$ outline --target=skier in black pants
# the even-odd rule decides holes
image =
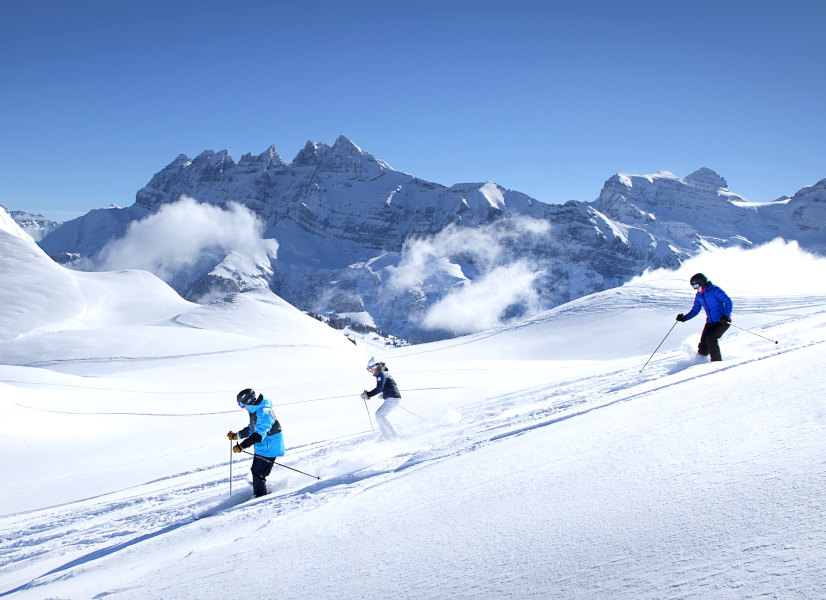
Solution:
[[[285,455],[285,446],[281,426],[274,413],[271,400],[267,398],[262,394],[256,394],[253,389],[247,388],[238,393],[236,399],[239,407],[245,409],[249,414],[249,425],[237,432],[230,431],[227,435],[229,440],[244,440],[232,446],[233,452],[239,453],[250,447],[254,447],[254,458],[252,463],[251,470],[254,494],[258,497],[267,494],[266,478],[270,473],[276,458]]]
[[[697,291],[692,309],[685,315],[681,313],[677,315],[676,320],[682,322],[689,320],[698,314],[701,308],[705,310],[706,316],[706,323],[703,330],[698,347],[698,353],[703,356],[710,356],[710,361],[722,361],[721,353],[718,341],[730,326],[733,303],[726,293],[707,279],[703,273],[697,273],[689,279],[692,286]]]

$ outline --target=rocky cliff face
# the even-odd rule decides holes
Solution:
[[[130,224],[179,201],[182,196],[224,208],[235,202],[251,209],[263,222],[263,237],[277,240],[277,257],[267,265],[265,256],[246,261],[237,256],[215,260],[216,267],[177,277],[173,285],[188,298],[196,300],[264,284],[299,308],[317,313],[345,315],[417,342],[464,332],[470,327],[432,318],[434,308],[462,298],[475,286],[492,285],[491,301],[502,318],[512,318],[620,284],[647,268],[674,267],[703,247],[758,244],[780,235],[822,252],[824,245],[823,219],[826,181],[800,191],[795,197],[763,206],[750,205],[729,190],[724,179],[709,169],[701,169],[681,180],[668,172],[645,176],[615,175],[608,180],[595,203],[569,202],[562,206],[545,204],[491,182],[444,187],[395,170],[342,136],[331,146],[309,142],[289,164],[271,147],[260,155],[245,154],[237,164],[226,152],[207,151],[192,159],[181,155],[153,177],[130,208],[95,211],[63,225],[40,242],[48,253],[72,252],[94,258],[109,241],[122,237]],[[247,263],[254,273],[244,274]]]

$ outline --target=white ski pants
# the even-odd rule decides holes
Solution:
[[[389,420],[387,418],[390,412],[399,405],[400,399],[391,397],[392,398],[385,398],[383,404],[376,410],[376,420],[379,426],[382,435],[386,437],[395,436],[396,432]]]

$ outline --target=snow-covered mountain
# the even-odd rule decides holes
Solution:
[[[394,169],[342,136],[332,146],[309,142],[289,164],[272,147],[258,156],[246,154],[236,163],[228,153],[207,151],[193,159],[181,154],[137,192],[134,206],[97,210],[60,226],[39,243],[49,254],[74,253],[84,258],[72,265],[85,270],[131,266],[153,269],[188,299],[200,301],[236,291],[266,286],[299,308],[316,313],[343,316],[412,340],[434,339],[474,331],[618,285],[650,268],[675,267],[702,248],[756,245],[778,236],[798,240],[804,248],[826,252],[823,214],[826,180],[770,205],[752,205],[729,190],[726,181],[707,168],[681,179],[666,172],[648,176],[616,175],[607,181],[597,201],[549,205],[491,182],[442,186]],[[173,273],[163,265],[130,264],[123,248],[136,246],[123,241],[136,231],[129,227],[143,219],[162,245],[197,237],[199,224],[221,219],[213,215],[184,220],[170,228],[166,210],[185,198],[192,198],[193,215],[201,204],[235,212],[240,205],[256,215],[255,234],[239,229],[237,241],[256,235],[270,243],[254,250],[254,259],[242,260],[233,240],[205,240],[192,259],[177,265]]]
[[[35,215],[23,211],[15,210],[10,211],[0,204],[0,211],[7,211],[21,229],[36,241],[40,240],[58,227],[61,223],[47,218],[42,215]]]
[[[804,247],[822,254],[826,252],[826,179],[801,190],[792,198],[782,198],[769,203],[750,203],[729,190],[727,182],[713,171],[703,168],[682,179],[666,172],[643,176],[631,175],[615,175],[608,180],[594,206],[611,219],[645,230],[657,238],[691,251],[703,246],[756,245],[778,237],[797,241]]]

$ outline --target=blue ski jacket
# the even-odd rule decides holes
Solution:
[[[704,289],[696,294],[693,306],[690,312],[685,315],[687,321],[698,314],[701,308],[705,310],[707,323],[715,323],[720,321],[724,317],[730,317],[733,309],[733,304],[731,300],[723,290],[709,281]]]
[[[262,395],[260,403],[253,405],[247,405],[246,408],[249,414],[250,424],[238,432],[238,436],[246,439],[240,444],[243,448],[247,448],[254,444],[255,454],[271,458],[285,455],[285,447],[280,424],[277,419],[273,410],[271,401]]]

